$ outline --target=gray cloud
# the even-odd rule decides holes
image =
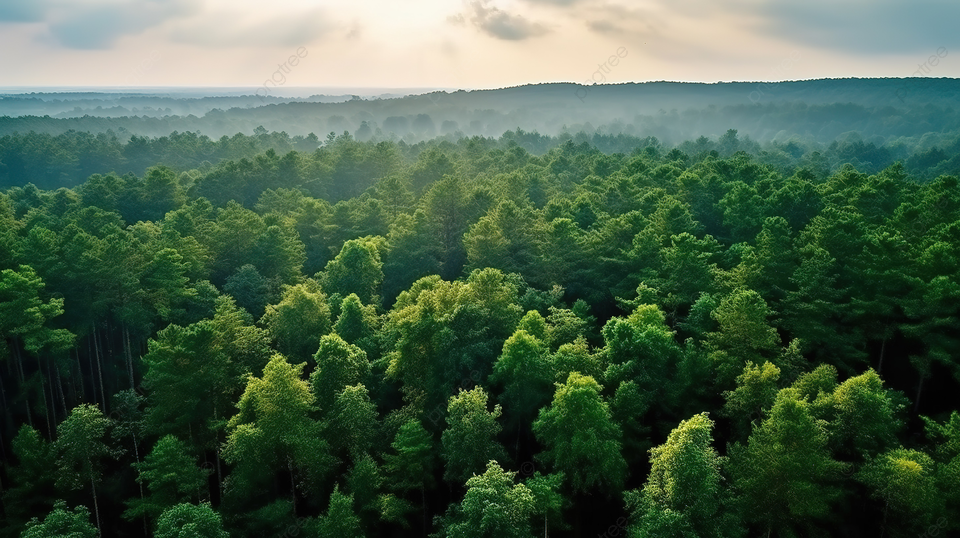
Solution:
[[[955,31],[956,21],[960,19],[960,3],[953,0],[914,0],[910,2],[899,0],[731,0],[714,1],[693,0],[656,0],[667,10],[692,18],[713,19],[721,15],[742,16],[742,30],[782,39],[814,48],[865,56],[912,53],[927,54],[939,47],[955,48],[960,45],[960,33]]]
[[[148,0],[78,1],[66,2],[54,0],[32,0],[28,2],[6,2],[0,6],[0,22],[21,23],[46,22],[48,37],[67,48],[80,49],[108,49],[120,36],[137,34],[147,29],[161,24],[170,19],[188,15],[196,9],[197,3],[190,0]]]
[[[38,0],[34,2],[21,2],[11,1],[0,3],[0,23],[7,22],[12,22],[16,23],[25,22],[40,22],[43,18],[44,8],[43,3]]]
[[[605,5],[591,8],[589,11],[585,11],[581,16],[590,30],[601,35],[616,35],[620,37],[629,36],[635,38],[639,37],[644,39],[659,33],[656,27],[663,26],[662,22],[658,23],[653,15],[647,11],[632,9],[617,5]]]
[[[838,2],[829,0],[775,0],[765,4],[759,9],[765,20],[761,31],[810,46],[864,55],[876,55],[896,53],[930,53],[940,46],[955,47],[960,43],[960,35],[956,31],[956,21],[960,19],[960,3],[954,1],[934,0],[915,0],[909,3],[892,0],[882,0]]]
[[[531,22],[520,16],[510,14],[490,4],[490,0],[473,0],[467,3],[467,13],[453,16],[448,18],[449,22],[459,25],[465,25],[467,20],[480,30],[494,38],[512,41],[520,41],[548,33],[548,29],[540,24]]]

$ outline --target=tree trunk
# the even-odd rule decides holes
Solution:
[[[46,377],[44,374],[42,367],[42,361],[38,358],[37,363],[40,382],[40,387],[45,413],[45,420],[47,424],[48,432],[48,439],[54,439],[50,413],[50,406],[47,399],[47,388]]]
[[[921,375],[918,385],[917,392],[915,399],[913,411],[916,414],[918,411],[923,387],[926,376]]]
[[[427,529],[427,512],[425,500],[425,487],[423,483],[421,483],[421,494],[422,514],[422,518],[423,536],[426,537],[427,535],[426,531]]]
[[[522,421],[518,420],[518,427],[517,438],[515,446],[515,460],[519,461],[519,446],[522,429]]]
[[[291,494],[292,506],[292,510],[294,518],[296,518],[297,511],[296,510],[297,505],[296,498],[296,485],[293,465],[292,460],[288,455],[287,459],[288,471],[290,478]]]
[[[99,341],[98,332],[95,326],[93,327],[94,343],[94,347],[96,359],[97,372],[100,384],[100,390],[102,405],[102,410],[104,414],[108,413],[104,387],[103,377],[102,358],[101,360],[102,354],[101,345]]]
[[[219,454],[220,445],[219,440],[219,429],[214,431],[215,437],[215,443],[214,448],[216,464],[217,480],[218,502],[222,499],[222,479],[221,460]],[[215,423],[219,423],[219,418],[217,404],[214,402],[214,419]],[[208,496],[209,494],[209,484],[208,486]]]
[[[78,392],[79,396],[79,401],[86,401],[85,396],[85,389],[83,379],[82,367],[80,363],[79,346],[78,346],[70,350],[69,372],[71,376],[76,375],[76,378],[68,378],[71,382],[71,387],[74,392],[74,397]],[[80,380],[79,393],[77,390],[76,379]],[[66,403],[64,399],[64,408]]]
[[[884,338],[882,342],[878,366],[878,372],[877,370],[878,375],[882,373],[883,364],[885,352],[885,345],[888,338]]]
[[[99,536],[102,536],[102,531],[99,511],[97,495],[96,490],[95,483],[92,473],[90,477],[94,504],[96,524]]]
[[[138,442],[135,430],[132,434],[133,447],[135,455],[135,459],[138,464],[142,462],[139,457]],[[147,519],[146,514],[143,514],[142,518],[144,527],[145,536],[149,535],[149,531]],[[143,483],[138,481],[139,490],[141,501],[142,503],[144,499]]]
[[[880,538],[884,538],[883,537],[885,533],[885,529],[887,520],[889,506],[889,502],[885,503],[885,504],[882,523],[881,526]]]
[[[5,393],[4,381],[2,376],[0,376],[0,405],[1,403],[4,410],[9,409]]]
[[[131,390],[135,388],[134,374],[133,369],[132,359],[130,346],[129,331],[127,325],[123,324],[124,349],[127,363],[130,386]]]
[[[59,366],[54,362],[54,367],[56,375],[57,385],[58,391],[60,396],[64,417],[68,415],[67,407],[65,399],[65,393],[63,389],[63,382],[60,371]]]
[[[24,392],[26,392],[27,388],[25,382],[22,360],[19,347],[19,342],[15,339],[13,339],[12,344],[16,364],[19,375],[20,383],[20,390],[25,393],[24,404],[29,426],[34,429],[34,425],[30,408],[30,400],[29,395]]]
[[[95,354],[93,350],[92,336],[87,336],[88,350],[88,362],[91,387],[91,397],[95,404],[96,403],[97,393],[97,387],[96,380],[97,378],[95,370]]]

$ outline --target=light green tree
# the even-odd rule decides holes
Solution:
[[[558,384],[551,405],[541,410],[538,419],[534,422],[533,430],[537,438],[546,448],[538,457],[564,474],[575,492],[588,492],[597,488],[602,488],[609,492],[619,491],[626,479],[627,467],[621,452],[621,430],[613,420],[608,404],[600,396],[601,386],[592,378],[573,371],[564,384]]]
[[[718,330],[707,334],[705,346],[717,370],[718,383],[720,387],[732,387],[748,361],[762,365],[766,360],[775,358],[780,350],[780,338],[776,330],[769,324],[768,319],[773,313],[759,294],[753,290],[739,289],[724,297],[712,314],[713,319],[718,323]]]
[[[386,471],[388,487],[396,493],[390,493],[381,497],[381,510],[385,521],[393,521],[406,526],[406,514],[414,508],[411,504],[396,494],[403,495],[419,489],[419,496],[422,509],[422,524],[424,534],[427,529],[426,508],[426,490],[434,486],[433,476],[435,464],[434,440],[418,420],[409,420],[401,426],[391,444],[391,451],[385,454],[384,470]]]
[[[365,386],[360,384],[345,387],[337,396],[332,412],[329,416],[327,423],[332,440],[332,444],[335,451],[349,454],[353,461],[357,462],[365,454],[371,450],[378,430],[378,418],[375,404],[371,402],[369,394]]]
[[[501,399],[511,424],[516,424],[517,442],[519,447],[521,429],[530,425],[543,405],[549,402],[552,392],[553,374],[549,360],[548,348],[541,340],[520,329],[504,342],[503,351],[494,366],[491,381],[504,387],[504,392]]]
[[[329,445],[319,434],[319,426],[310,416],[313,411],[315,398],[309,383],[300,379],[304,364],[290,365],[282,355],[276,354],[264,369],[262,378],[248,376],[246,389],[238,404],[238,412],[227,424],[228,435],[222,454],[228,463],[238,464],[241,475],[258,476],[265,472],[285,470],[289,474],[291,502],[296,513],[297,470],[305,471],[308,475],[323,474],[329,465]]]
[[[20,538],[96,538],[100,535],[98,531],[90,522],[90,512],[85,506],[78,506],[72,510],[68,509],[65,502],[61,500],[56,502],[52,510],[41,522],[34,518],[30,521]]]
[[[268,305],[259,323],[267,328],[277,344],[277,349],[283,354],[298,362],[311,360],[319,345],[320,338],[330,332],[331,325],[330,312],[326,296],[313,280],[306,283],[294,285],[285,290],[279,303],[275,305]]]
[[[935,463],[927,454],[914,450],[905,449],[901,447],[880,454],[865,464],[855,477],[871,489],[871,496],[883,503],[883,520],[881,524],[881,536],[889,530],[893,536],[917,536],[941,514],[942,500],[938,495],[936,480]]]
[[[450,509],[442,520],[442,535],[451,538],[531,538],[535,535],[532,531],[531,519],[537,509],[537,499],[532,491],[524,483],[514,484],[516,473],[504,471],[496,461],[490,460],[486,466],[486,471],[482,474],[472,476],[466,483],[467,491],[462,502]]]
[[[198,505],[183,503],[174,506],[163,512],[157,522],[156,538],[229,538],[229,534],[223,529],[221,516],[207,504]]]
[[[779,392],[768,417],[755,428],[746,446],[735,444],[729,451],[729,470],[744,520],[757,526],[765,532],[791,533],[808,531],[827,516],[840,493],[836,485],[842,465],[832,459],[827,447],[828,439],[825,421],[816,420],[810,413],[809,405],[796,389],[784,389]]]
[[[373,238],[360,238],[345,242],[339,254],[329,262],[323,272],[317,275],[324,290],[330,294],[339,294],[342,298],[355,293],[364,304],[379,304],[380,298],[380,288],[384,277],[378,241]]]
[[[321,337],[319,347],[314,356],[317,367],[310,376],[310,382],[320,413],[325,414],[331,411],[338,395],[345,387],[361,383],[370,371],[370,364],[364,351],[358,347],[345,341],[338,334],[331,334]]]
[[[462,484],[470,477],[481,470],[491,460],[502,460],[505,456],[504,448],[495,440],[502,428],[497,421],[502,411],[500,405],[496,405],[492,411],[488,411],[488,396],[481,386],[468,391],[461,390],[459,394],[451,397],[448,404],[446,421],[448,425],[441,436],[442,448],[441,453],[446,465],[443,479],[455,484]]]
[[[724,491],[720,471],[722,460],[713,447],[713,422],[705,412],[682,422],[670,434],[665,444],[650,450],[651,470],[646,484],[641,492],[628,495],[628,504],[634,508],[635,523],[631,531],[641,537],[652,537],[663,531],[664,522],[669,521],[674,528],[674,534],[683,529],[692,536],[707,537],[728,537],[740,534],[737,521],[723,510],[722,496]]]
[[[723,393],[726,403],[721,412],[723,416],[730,418],[733,422],[740,441],[745,441],[750,432],[753,421],[762,419],[764,412],[772,406],[778,392],[777,382],[781,371],[768,361],[758,367],[751,362],[747,362],[742,374],[737,377],[737,389]]]

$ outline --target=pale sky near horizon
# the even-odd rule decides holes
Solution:
[[[960,1],[952,0],[535,0],[93,0],[0,0],[0,86],[212,86],[261,87],[301,47],[303,57],[296,66],[286,66],[283,85],[294,87],[392,87],[491,88],[543,82],[585,82],[602,77],[607,82],[678,80],[682,81],[785,80],[842,77],[903,77],[922,75],[936,77],[960,77],[960,33],[953,28],[960,19]],[[622,57],[615,65],[602,65],[619,50]]]

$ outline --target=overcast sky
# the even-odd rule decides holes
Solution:
[[[912,77],[926,62],[924,76],[960,77],[960,1],[948,0],[245,0],[0,0],[0,86],[263,86],[299,48],[302,57],[296,66],[283,66],[285,87],[392,87],[491,88],[541,82],[630,81],[673,80],[687,81],[784,80],[832,77]],[[941,59],[929,61],[939,50]],[[609,61],[620,50],[620,60]]]

